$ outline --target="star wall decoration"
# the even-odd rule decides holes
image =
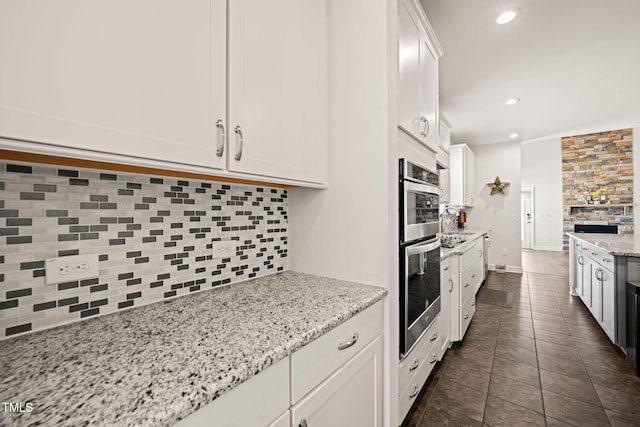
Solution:
[[[497,193],[501,193],[504,194],[504,191],[507,185],[509,185],[509,182],[502,182],[498,176],[497,175],[494,181],[494,182],[486,184],[491,187],[491,193],[489,194],[493,195]]]

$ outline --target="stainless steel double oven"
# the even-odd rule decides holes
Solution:
[[[400,358],[404,357],[408,354],[440,312],[440,240],[438,236],[439,230],[439,183],[437,173],[404,159],[400,159],[399,168],[400,240],[399,245],[400,295]]]

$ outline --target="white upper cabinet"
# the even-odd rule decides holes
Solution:
[[[464,143],[459,145],[454,145],[450,147],[450,199],[449,204],[455,206],[460,206],[473,207],[475,200],[475,156],[469,147]]]
[[[399,3],[399,99],[398,113],[399,127],[433,151],[437,152],[438,146],[438,60],[442,52],[430,26],[419,4],[412,0],[404,0]]]
[[[233,171],[316,182],[325,182],[325,168],[327,153],[328,88],[327,51],[327,3],[322,0],[233,0],[229,4],[229,169]]]
[[[193,0],[185,3],[172,0],[60,0],[52,3],[33,0],[7,0],[0,3],[0,138],[12,139],[3,146],[75,157],[188,170],[256,179],[290,180],[319,184],[326,182],[328,135],[327,0]]]
[[[210,167],[224,168],[224,159],[215,155],[215,147],[221,135],[215,131],[215,120],[225,118],[225,90],[226,1],[195,0],[187,2],[164,0],[101,0],[97,1],[65,0],[46,2],[31,0],[8,0],[0,3],[0,55],[3,63],[0,69],[0,137],[39,142],[60,146]]]

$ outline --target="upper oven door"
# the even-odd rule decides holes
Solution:
[[[406,243],[417,239],[435,236],[439,231],[439,192],[438,188],[430,185],[420,184],[405,180],[403,182],[402,200],[403,206],[402,205],[403,226],[400,232],[401,243]]]

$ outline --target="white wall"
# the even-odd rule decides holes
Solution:
[[[393,426],[398,417],[398,270],[397,155],[396,151],[397,125],[397,0],[329,0],[330,39],[329,44],[329,181],[327,190],[296,188],[289,191],[290,270],[385,287],[390,291],[385,301],[383,391],[384,426]]]
[[[521,145],[522,188],[534,188],[534,208],[535,216],[532,249],[562,251],[563,232],[562,169],[561,140],[560,137]]]
[[[521,180],[521,145],[516,143],[503,143],[470,147],[476,156],[475,171],[475,189],[474,194],[475,204],[473,208],[467,210],[469,228],[491,228],[491,239],[492,245],[489,258],[489,264],[505,264],[510,272],[522,272],[520,226]],[[504,194],[490,195],[490,187],[486,184],[494,181],[496,176],[509,183]]]

